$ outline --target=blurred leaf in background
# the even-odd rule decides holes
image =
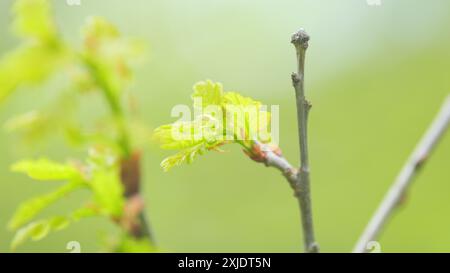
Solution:
[[[131,83],[132,72],[128,63],[131,58],[136,58],[142,51],[135,41],[122,38],[118,30],[105,19],[91,16],[83,30],[84,48],[79,49],[66,43],[64,37],[58,32],[49,0],[16,0],[13,6],[13,13],[15,34],[22,38],[22,45],[5,55],[0,64],[0,99],[4,98],[21,86],[32,83],[45,85],[43,82],[61,70],[67,73],[69,81],[63,94],[58,96],[47,110],[33,110],[10,119],[5,126],[9,131],[20,131],[29,140],[63,131],[74,142],[90,148],[90,154],[86,162],[61,164],[44,158],[37,160],[21,160],[11,167],[12,171],[25,173],[31,178],[41,181],[65,181],[64,185],[46,194],[38,196],[21,203],[9,223],[9,229],[17,232],[11,244],[13,250],[30,238],[35,241],[45,238],[50,231],[58,231],[79,220],[84,217],[98,215],[105,216],[120,226],[126,226],[126,220],[123,216],[125,208],[124,188],[120,170],[119,156],[127,155],[131,146],[127,134],[128,130],[124,112],[121,104],[126,82]],[[73,110],[74,102],[79,100],[77,96],[86,94],[88,89],[95,89],[105,97],[112,114],[102,120],[113,124],[113,130],[106,134],[101,130],[92,134],[94,138],[83,132],[82,124],[74,120]],[[74,193],[77,189],[86,189],[91,192],[92,198],[89,205],[85,205],[60,215],[36,219],[41,213],[55,203]],[[69,98],[70,102],[63,100]],[[123,232],[128,232],[125,227]]]

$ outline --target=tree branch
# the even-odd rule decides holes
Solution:
[[[308,47],[309,36],[302,28],[292,36],[291,43],[295,46],[297,55],[298,69],[297,73],[292,73],[292,82],[296,92],[297,114],[299,135],[300,157],[301,164],[297,179],[297,185],[300,190],[298,197],[302,218],[303,232],[305,247],[305,251],[311,253],[319,252],[319,248],[315,240],[313,225],[311,200],[310,193],[310,178],[309,161],[307,135],[307,129],[308,115],[311,105],[305,98],[304,79],[304,74],[305,54]]]
[[[254,161],[263,163],[267,166],[277,168],[283,174],[293,190],[298,201],[301,214],[302,226],[305,248],[305,252],[310,253],[315,253],[319,252],[319,246],[315,241],[312,216],[312,212],[310,192],[309,161],[307,138],[307,123],[308,115],[311,105],[305,98],[304,85],[304,69],[305,53],[308,46],[309,37],[303,29],[294,34],[291,41],[295,45],[297,52],[298,72],[292,74],[292,80],[296,93],[299,136],[300,152],[300,171],[292,166],[281,154],[281,150],[279,148],[253,140],[253,144],[251,149],[247,149],[246,146],[241,144],[244,148],[244,152]]]
[[[127,203],[125,207],[125,212],[126,218],[123,224],[124,228],[135,238],[148,238],[155,245],[155,240],[148,222],[145,215],[145,207],[144,200],[140,197],[141,176],[140,165],[141,161],[141,157],[139,153],[135,152],[133,155],[127,158],[122,158],[120,166],[120,172],[121,180],[124,186],[125,193],[124,194],[127,200]]]
[[[376,239],[385,224],[401,200],[406,191],[421,168],[425,163],[449,126],[450,120],[450,96],[448,96],[445,101],[440,111],[429,128],[400,172],[374,215],[354,248],[353,252],[358,253],[366,252],[368,243]]]
[[[294,190],[294,195],[297,199],[299,203],[299,207],[301,208],[301,203],[300,198],[302,190],[298,182],[298,170],[294,167],[281,155],[281,151],[278,149],[274,151],[273,148],[266,144],[259,143],[258,141],[254,141],[253,149],[251,157],[255,161],[264,163],[268,167],[273,167],[279,170],[283,175],[286,179],[290,186]],[[312,249],[315,251],[306,251],[309,252],[318,252],[318,248]],[[316,247],[316,244],[313,245]]]
[[[294,191],[297,198],[299,194],[299,189],[297,184],[297,180],[298,170],[291,165],[281,154],[281,152],[278,148],[275,152],[269,145],[263,144],[257,141],[253,141],[254,145],[254,151],[252,151],[254,156],[252,157],[255,161],[264,163],[268,167],[273,167],[279,170],[283,175]],[[257,155],[255,157],[255,151]]]

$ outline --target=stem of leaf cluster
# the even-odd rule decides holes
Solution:
[[[125,189],[125,196],[129,202],[135,202],[132,200],[140,199],[139,194],[141,177],[140,170],[140,156],[133,153],[129,139],[129,134],[126,125],[125,115],[119,99],[117,90],[114,90],[103,77],[101,72],[98,69],[95,63],[84,57],[83,60],[92,73],[96,82],[102,91],[113,116],[115,120],[119,136],[117,142],[122,151],[121,172],[121,179]],[[154,244],[155,240],[145,215],[145,210],[143,204],[136,218],[131,220],[138,223],[129,233],[138,239],[144,237]]]
[[[377,239],[383,227],[392,214],[394,210],[401,202],[404,195],[419,171],[430,157],[432,152],[446,131],[450,123],[450,96],[448,96],[443,105],[440,111],[435,118],[433,122],[407,161],[394,182],[358,241],[353,251],[356,253],[362,253],[368,251],[367,247],[370,242]]]
[[[277,169],[281,172],[288,182],[296,194],[294,195],[297,196],[298,194],[297,180],[298,170],[294,167],[280,154],[275,153],[269,146],[261,143],[257,141],[253,141],[254,145],[258,145],[260,150],[263,154],[263,163],[268,167],[273,167]]]
[[[83,58],[86,65],[90,70],[94,76],[96,82],[101,89],[108,105],[115,120],[117,128],[119,135],[118,143],[122,151],[123,157],[128,157],[132,154],[128,133],[125,122],[125,117],[124,112],[117,96],[118,91],[111,87],[106,80],[102,75],[98,68],[96,64],[87,58]]]
[[[292,74],[292,82],[295,89],[296,97],[299,138],[300,154],[300,167],[297,178],[298,194],[298,198],[302,221],[304,242],[305,246],[305,252],[312,253],[319,252],[319,247],[315,240],[313,224],[312,209],[310,191],[310,176],[307,134],[307,130],[308,116],[311,105],[306,99],[305,95],[304,80],[304,74],[305,54],[308,47],[309,36],[302,28],[292,36],[291,42],[295,46],[297,55],[298,71]]]

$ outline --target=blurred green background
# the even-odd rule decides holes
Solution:
[[[190,104],[191,85],[200,80],[209,79],[222,82],[227,90],[235,90],[271,105],[280,105],[281,148],[292,163],[298,163],[298,152],[294,94],[289,75],[295,68],[295,54],[289,36],[302,26],[312,35],[307,57],[306,88],[313,107],[310,117],[310,145],[314,218],[317,238],[323,252],[349,252],[386,191],[450,90],[450,2],[445,0],[420,1],[410,0],[382,1],[380,6],[369,6],[365,0],[278,1],[260,0],[245,1],[229,0],[132,0],[81,0],[81,6],[70,6],[64,1],[53,1],[59,27],[67,40],[79,44],[79,28],[90,15],[102,15],[117,25],[124,34],[143,38],[150,45],[147,60],[137,71],[134,92],[138,98],[142,118],[152,128],[171,122],[170,111],[175,104]],[[159,167],[160,160],[170,154],[153,145],[146,150],[144,163],[145,189],[149,217],[160,247],[164,250],[178,252],[299,252],[302,242],[298,209],[290,188],[278,172],[248,160],[236,146],[227,146],[225,154],[211,153],[199,158],[192,165],[175,168],[166,174]],[[446,136],[409,193],[406,202],[389,224],[380,241],[383,252],[450,252],[450,135]],[[34,182],[22,175],[10,173],[9,166],[19,158],[46,155],[57,160],[81,155],[85,152],[68,149],[60,138],[55,137],[31,150],[22,146],[15,135],[1,130],[0,135],[0,252],[7,252],[13,234],[6,229],[6,224],[20,201],[54,188],[54,184]],[[102,236],[116,229],[104,219],[88,219],[80,222],[39,242],[29,242],[18,250],[32,252],[66,252],[67,241],[79,241],[83,252],[98,251]],[[2,124],[11,116],[39,106],[39,101],[49,99],[58,92],[58,83],[51,82],[45,86],[29,92],[22,88],[0,107],[0,120]],[[0,55],[14,47],[18,43],[9,30],[11,0],[2,0],[0,4]],[[75,207],[84,196],[81,192],[54,206],[55,211]],[[86,120],[105,108],[99,100],[89,102],[84,109]]]

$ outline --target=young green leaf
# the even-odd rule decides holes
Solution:
[[[46,220],[41,220],[39,221],[33,222],[24,227],[17,231],[11,243],[11,249],[14,250],[20,245],[22,244],[30,238],[36,241],[39,240],[43,239],[49,233],[51,228],[48,221]]]
[[[93,206],[85,206],[87,207],[83,207],[76,210],[72,213],[71,213],[70,217],[72,220],[73,221],[78,221],[84,218],[96,216],[100,215],[97,209],[93,208]]]
[[[204,119],[206,117],[201,117],[193,122],[178,123],[162,126],[156,129],[154,133],[154,137],[161,145],[162,149],[175,150],[181,150],[176,154],[169,157],[162,161],[161,167],[166,171],[185,162],[190,163],[193,161],[196,156],[202,154],[208,150],[216,149],[217,147],[226,143],[226,141],[222,137],[222,131],[220,128],[217,130],[210,130],[208,121]],[[181,139],[178,139],[175,132],[178,132]],[[201,135],[196,136],[197,132],[201,132]]]
[[[6,97],[20,85],[27,84],[33,84],[42,82],[69,60],[69,51],[62,41],[58,39],[56,25],[51,15],[50,4],[48,0],[17,0],[13,6],[14,22],[14,29],[17,34],[24,38],[22,45],[4,56],[0,61],[0,101]]]
[[[123,212],[124,203],[125,203],[123,195],[124,191],[123,186],[118,175],[117,170],[113,169],[101,169],[95,171],[93,175],[92,179],[89,183],[94,195],[94,200],[104,214],[114,217],[120,217]]]
[[[84,41],[84,49],[81,55],[84,62],[96,85],[105,91],[110,98],[117,101],[119,93],[125,88],[132,78],[130,63],[142,54],[143,50],[143,44],[135,39],[130,39],[121,37],[120,33],[116,27],[105,19],[100,17],[91,17],[83,29]]]
[[[23,160],[18,162],[11,167],[11,170],[15,172],[19,172],[27,174],[30,177],[37,180],[46,181],[54,181],[71,180],[76,179],[81,177],[80,172],[73,166],[69,164],[62,164],[48,160],[48,159],[43,158],[35,161],[31,160]]]
[[[49,233],[51,229],[51,227],[49,221],[40,221],[39,223],[32,228],[30,234],[31,238],[33,241],[37,241],[41,240],[46,237]]]
[[[223,87],[221,83],[215,83],[210,80],[205,81],[196,83],[193,88],[194,92],[191,97],[194,102],[194,108],[201,105],[196,105],[197,99],[201,99],[202,104],[203,108],[209,105],[222,105],[223,97],[224,93],[223,91]]]
[[[36,44],[26,44],[11,52],[2,57],[0,61],[0,102],[5,98],[19,86],[25,84],[34,84],[43,82],[45,80],[60,67],[68,61],[67,52],[62,46],[56,45],[49,47],[48,45]]]
[[[251,106],[255,106],[259,108],[261,106],[261,102],[254,100],[253,99],[249,97],[245,97],[236,92],[227,92],[223,97],[222,104],[225,108],[228,105],[243,107]]]
[[[42,240],[44,238],[52,231],[59,231],[64,229],[68,227],[70,223],[70,218],[63,216],[56,216],[49,219],[44,219],[32,222],[18,230],[17,231],[12,241],[11,245],[11,249],[14,250],[20,245],[29,239],[36,241]]]
[[[202,154],[206,151],[206,149],[204,143],[201,143],[194,146],[184,149],[181,151],[172,156],[170,156],[164,159],[161,163],[161,166],[165,172],[169,171],[172,167],[181,165],[183,162],[191,163],[197,155]]]
[[[14,24],[16,32],[20,35],[26,37],[34,38],[41,41],[51,41],[56,35],[56,26],[52,17],[50,4],[48,0],[17,0],[13,8],[13,10],[16,16]]]
[[[4,126],[7,131],[18,134],[23,144],[27,144],[31,147],[35,146],[39,140],[43,140],[45,136],[46,138],[65,131],[70,126],[74,123],[74,111],[77,105],[78,99],[78,94],[73,93],[70,89],[58,96],[42,109],[35,109],[12,117],[8,119]]]
[[[70,219],[68,217],[60,216],[55,216],[49,220],[49,224],[52,230],[57,231],[59,231],[64,229],[68,227],[70,223]]]
[[[32,220],[33,218],[43,210],[58,200],[62,198],[79,187],[80,187],[80,184],[76,182],[66,184],[54,191],[45,195],[39,196],[32,199],[24,202],[20,205],[10,221],[8,225],[10,229],[15,230]]]

